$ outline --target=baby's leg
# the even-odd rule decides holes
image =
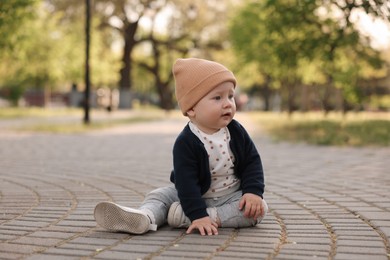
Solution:
[[[254,226],[262,221],[268,211],[267,203],[263,199],[263,215],[259,217],[259,218],[255,220],[252,218],[247,218],[243,215],[245,210],[239,210],[239,203],[241,199],[242,195],[242,191],[236,191],[235,193],[216,199],[206,199],[206,203],[208,207],[217,209],[216,210],[219,222],[221,227],[237,228]]]
[[[268,211],[267,203],[263,199],[263,206],[264,214],[255,220],[252,218],[247,218],[243,215],[244,211],[239,209],[239,201],[234,201],[230,203],[222,205],[223,206],[216,207],[218,217],[220,221],[222,227],[234,228],[249,227],[254,226],[260,223],[265,216]]]
[[[112,202],[102,202],[97,204],[94,211],[94,216],[97,223],[102,227],[112,231],[120,231],[135,234],[143,234],[150,230],[155,230],[166,222],[168,209],[173,202],[178,200],[176,189],[173,187],[164,187],[151,191],[146,197],[139,209],[130,208],[119,205]]]
[[[167,186],[169,187],[164,187],[156,189],[147,194],[139,209],[143,211],[150,217],[152,222],[158,226],[160,226],[166,223],[168,211],[172,203],[179,200],[176,189],[172,186]]]

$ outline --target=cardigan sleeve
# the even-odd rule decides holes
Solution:
[[[242,125],[237,122],[234,123],[236,133],[234,137],[238,139],[234,141],[233,145],[232,150],[239,159],[238,161],[238,165],[235,166],[235,171],[237,175],[241,181],[241,188],[243,194],[248,193],[252,193],[257,195],[263,197],[264,189],[264,175],[263,171],[262,162],[259,154],[254,143],[247,132]]]
[[[202,185],[199,184],[207,180],[202,179],[202,175],[200,174],[204,160],[204,154],[198,152],[202,149],[196,148],[201,144],[197,144],[190,139],[185,137],[182,133],[177,139],[174,145],[173,152],[173,163],[174,169],[170,180],[173,181],[178,192],[178,196],[184,212],[191,221],[208,216],[206,209],[207,207],[202,195],[205,191],[202,190]]]

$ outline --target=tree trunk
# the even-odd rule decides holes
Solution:
[[[168,111],[173,109],[174,107],[172,95],[172,91],[169,88],[169,84],[167,83],[159,83],[158,86],[157,85],[160,101],[160,107],[165,110]]]
[[[270,100],[272,92],[271,87],[270,89],[271,77],[268,75],[266,75],[266,81],[264,85],[264,90],[263,94],[265,107],[264,105],[264,111],[270,111]]]
[[[301,98],[300,107],[300,111],[303,112],[307,112],[309,109],[310,105],[310,86],[303,84],[301,84],[300,87]]]
[[[322,104],[324,112],[324,116],[327,116],[332,109],[331,99],[332,85],[333,81],[332,77],[329,76],[327,82],[324,87],[324,93],[322,97]]]
[[[131,53],[131,49],[130,44],[128,40],[125,40],[125,42],[122,59],[122,67],[120,70],[120,78],[119,85],[120,89],[125,90],[129,90],[131,87],[131,81],[130,76],[132,68],[131,63],[131,56],[130,58]]]
[[[295,91],[296,87],[295,84],[289,83],[287,83],[287,103],[288,113],[290,117],[295,110],[296,110],[295,99],[295,95],[296,95]]]
[[[122,60],[122,67],[120,70],[120,76],[119,85],[120,91],[124,93],[128,93],[132,86],[131,74],[132,72],[132,52],[136,44],[136,42],[134,38],[136,31],[138,27],[138,21],[136,22],[127,24],[124,30],[124,44]],[[122,100],[119,105],[120,108],[128,108],[129,101],[122,102]]]

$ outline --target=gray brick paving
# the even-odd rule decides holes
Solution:
[[[108,232],[96,226],[93,217],[93,207],[101,200],[113,201],[132,207],[137,207],[146,193],[155,188],[169,183],[169,175],[172,165],[171,149],[174,139],[185,123],[185,119],[172,118],[156,122],[141,123],[113,129],[90,133],[69,135],[16,133],[2,131],[0,126],[0,259],[225,259],[390,259],[390,173],[387,166],[390,155],[390,148],[347,148],[310,146],[302,144],[274,143],[253,126],[246,116],[241,114],[239,118],[252,134],[262,157],[266,173],[266,198],[271,211],[266,219],[257,227],[245,229],[221,229],[219,236],[203,237],[196,234],[185,235],[184,230],[172,229],[166,226],[142,236]]]

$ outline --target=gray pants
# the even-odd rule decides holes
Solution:
[[[240,190],[231,194],[217,198],[209,198],[205,199],[207,207],[215,207],[222,227],[228,227],[232,228],[247,227],[253,226],[259,223],[265,215],[268,210],[267,204],[264,202],[263,206],[265,211],[264,216],[256,220],[247,218],[243,216],[243,211],[239,211],[239,202],[242,196],[242,191]],[[156,189],[147,194],[145,199],[141,205],[140,209],[153,214],[155,223],[159,227],[163,225],[167,222],[167,217],[170,206],[174,202],[179,201],[177,191],[174,186],[169,186]]]

